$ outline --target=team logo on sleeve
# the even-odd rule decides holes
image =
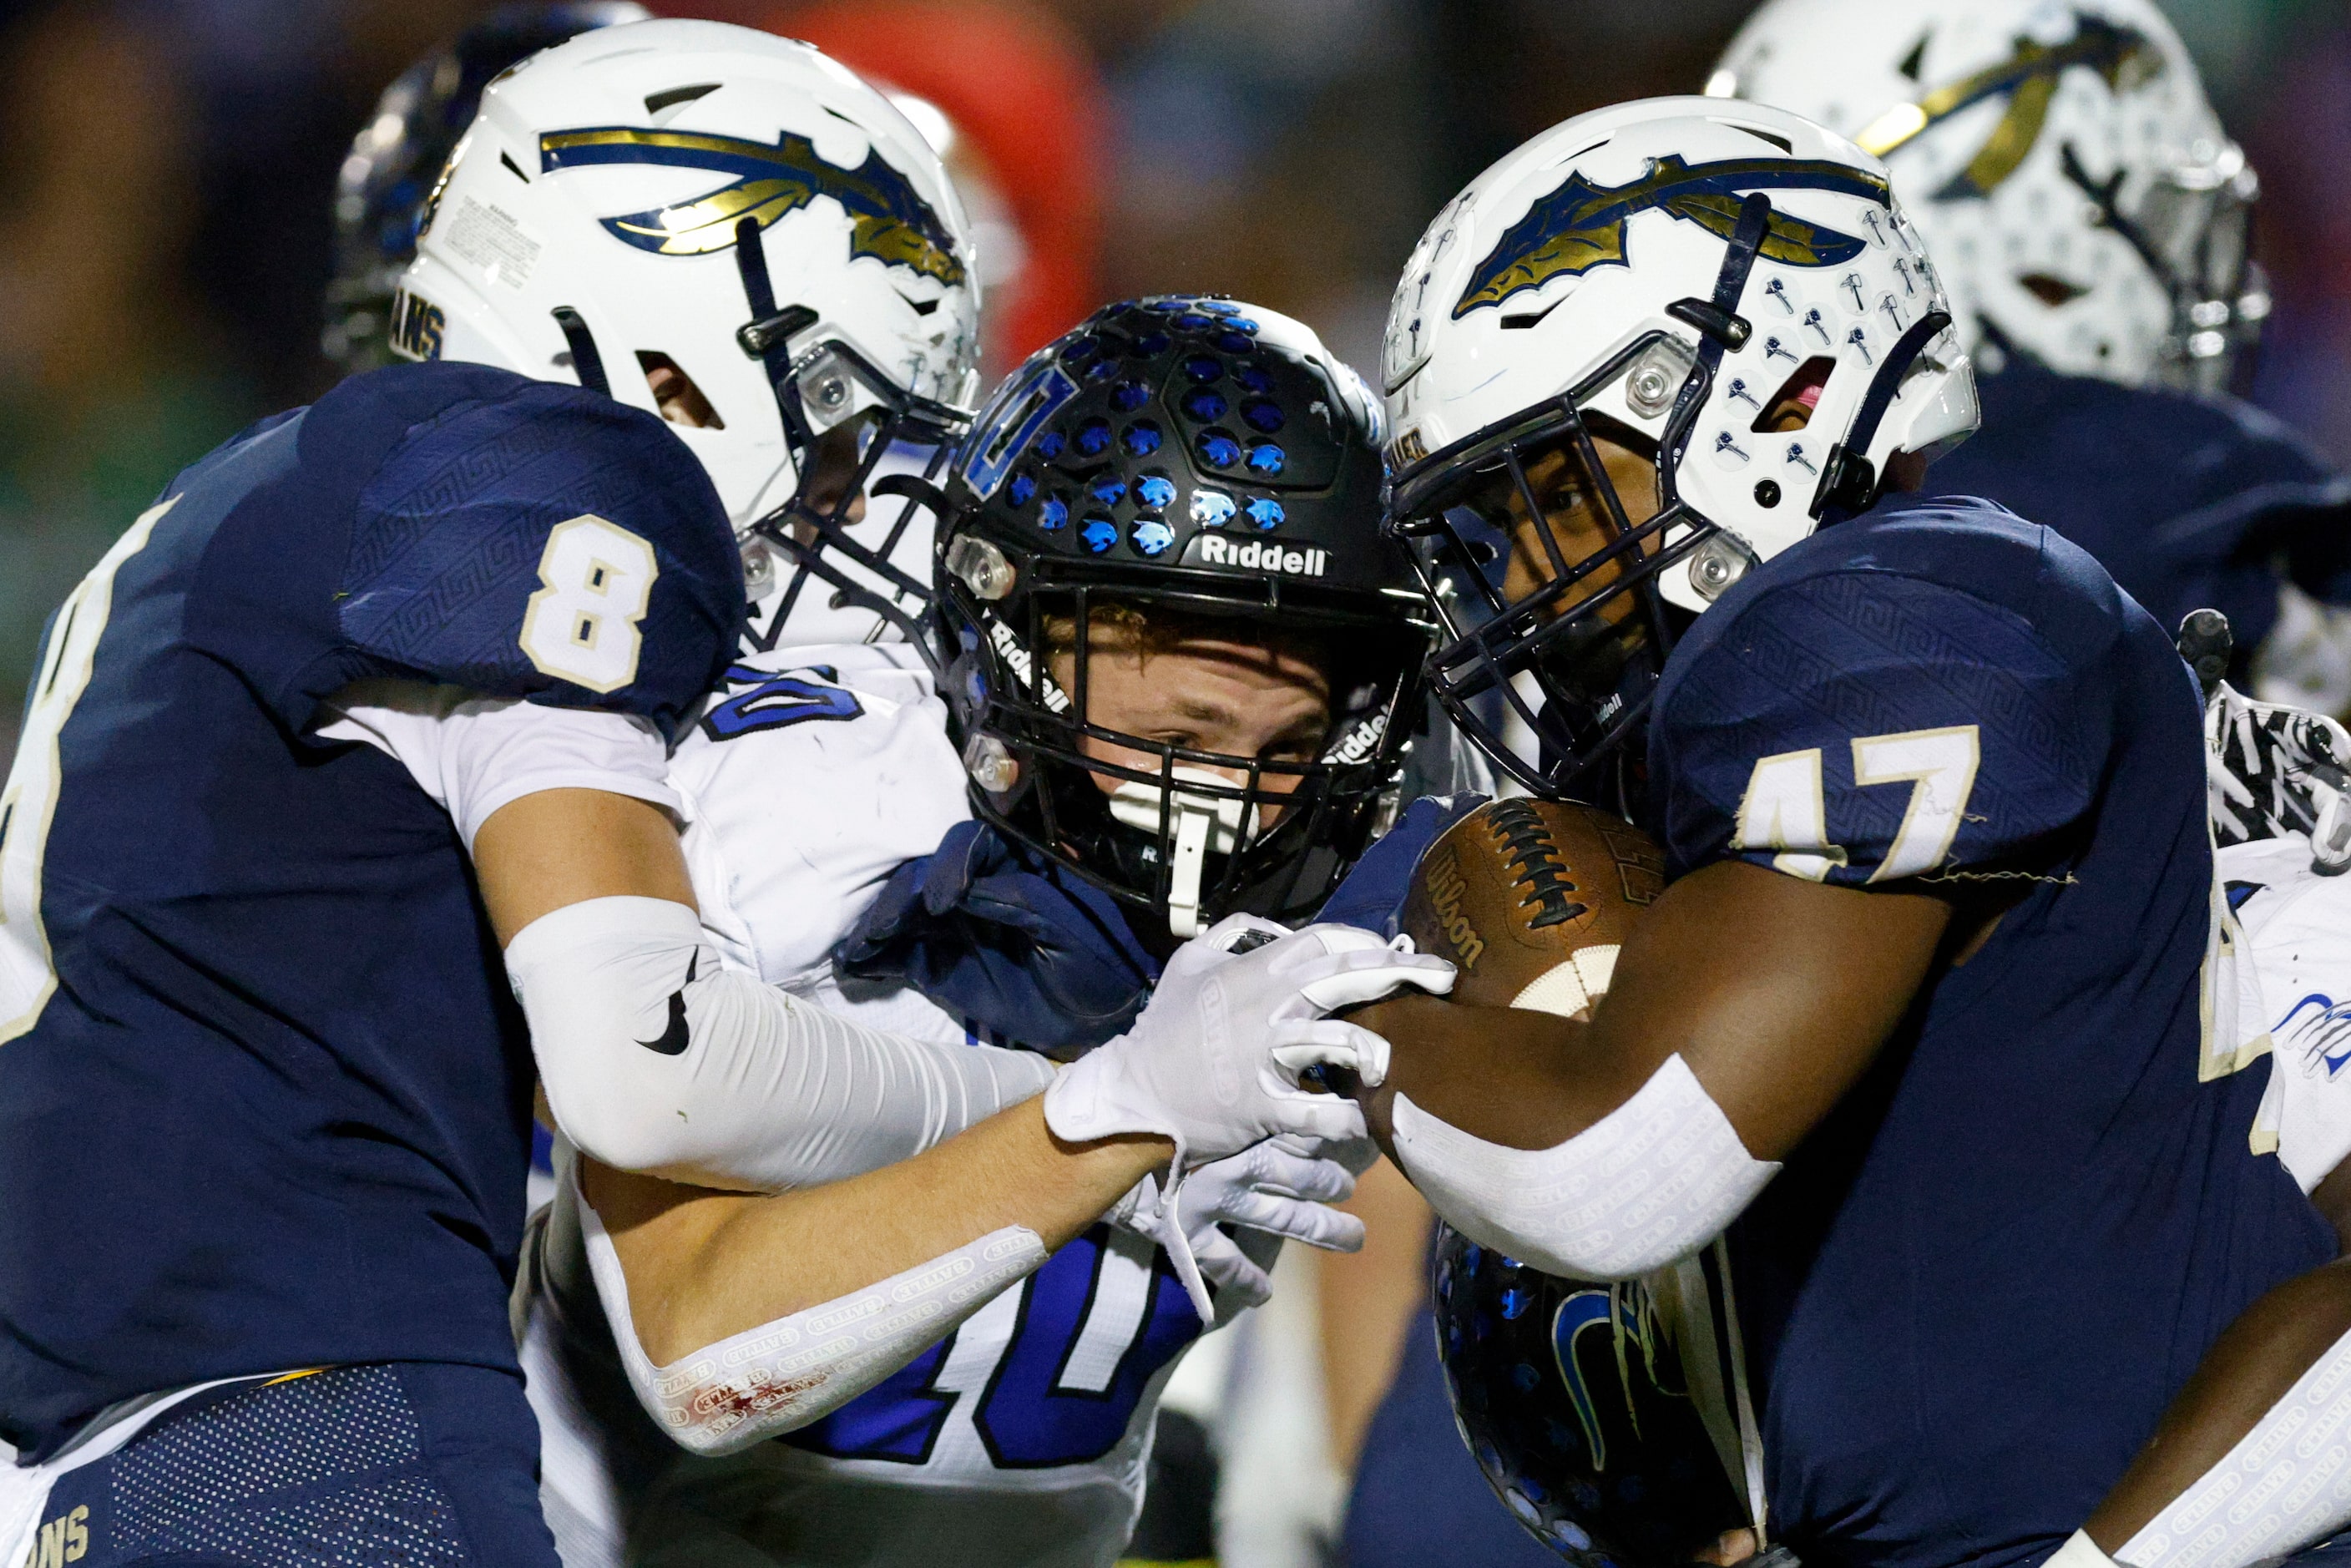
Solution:
[[[1596,186],[1579,172],[1536,203],[1478,265],[1452,314],[1455,319],[1562,276],[1577,276],[1603,265],[1627,266],[1626,225],[1636,214],[1656,209],[1728,240],[1738,225],[1744,193],[1765,189],[1820,189],[1890,204],[1888,184],[1881,176],[1825,160],[1728,159],[1692,165],[1670,154],[1656,160],[1644,176],[1617,187]],[[1806,267],[1839,265],[1861,253],[1864,240],[1776,210],[1770,216],[1759,254],[1778,263]]]
[[[735,243],[738,222],[748,216],[763,230],[823,195],[835,199],[853,222],[851,254],[905,267],[952,287],[965,281],[966,268],[944,224],[905,175],[872,149],[855,169],[844,169],[820,158],[810,139],[784,131],[776,144],[712,133],[615,127],[552,132],[539,138],[543,171],[627,163],[699,169],[734,176],[732,182],[690,202],[602,219],[603,227],[624,242],[661,255],[693,256],[722,250]]]
[[[2020,37],[2009,58],[1886,111],[1856,136],[1857,143],[1875,155],[1886,156],[1938,122],[1984,99],[2007,96],[2008,107],[1989,138],[1968,162],[1934,197],[1938,200],[1986,197],[2018,169],[2039,139],[2060,78],[2068,68],[2084,67],[2097,72],[2113,93],[2135,88],[2161,71],[2163,57],[2145,35],[2098,17],[2076,13],[2074,37],[2053,46]],[[1915,74],[1917,52],[1909,68]]]

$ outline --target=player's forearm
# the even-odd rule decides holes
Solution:
[[[1116,1138],[1078,1146],[1056,1141],[1033,1099],[994,1116],[915,1158],[831,1186],[768,1197],[708,1192],[587,1165],[582,1187],[610,1233],[625,1272],[638,1340],[653,1361],[665,1365],[705,1345],[843,1297],[1008,1227],[1029,1230],[1048,1252],[1074,1238],[1174,1151],[1163,1138]]]
[[[2273,1289],[2240,1316],[2212,1346],[2162,1417],[2154,1435],[2085,1526],[2095,1544],[2133,1568],[2167,1568],[2192,1547],[2199,1568],[2238,1568],[2296,1550],[2351,1522],[2351,1476],[2329,1459],[2338,1446],[2262,1440],[2337,1430],[2351,1418],[2351,1260],[2325,1266]],[[2232,1495],[2273,1482],[2278,1506],[2249,1511],[2199,1506],[2215,1490]]]
[[[841,1180],[903,1160],[1047,1085],[1052,1064],[1034,1053],[934,1043],[881,1032],[721,966],[692,912],[681,904],[643,897],[608,896],[562,907],[535,921],[507,945],[507,963],[531,1028],[534,1050],[553,1115],[572,1143],[604,1164],[717,1189],[777,1190]]]
[[[1680,1054],[1758,1158],[1782,1158],[1845,1092],[1896,1027],[1934,962],[1951,916],[1943,899],[1916,894],[1869,892],[1817,884],[1739,862],[1719,862],[1680,879],[1645,914],[1615,964],[1611,986],[1588,1025],[1516,1009],[1470,1008],[1437,998],[1398,997],[1350,1016],[1391,1041],[1388,1082],[1370,1096],[1366,1113],[1384,1127],[1397,1092],[1449,1125],[1505,1148],[1549,1148],[1592,1127],[1638,1093],[1669,1058]]]

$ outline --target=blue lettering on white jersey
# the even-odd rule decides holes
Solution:
[[[1948,501],[1875,513],[1814,536],[1754,570],[1698,621],[1671,657],[1657,695],[1648,757],[1656,821],[1676,875],[1728,857],[1840,884],[1948,891],[1984,884],[2026,889],[1966,966],[1938,971],[1871,1069],[1730,1232],[1776,1532],[1806,1559],[1912,1568],[1966,1562],[1993,1568],[2045,1556],[2098,1504],[2215,1337],[2256,1296],[2334,1256],[2335,1241],[2279,1165],[2249,1146],[2266,1073],[2208,1066],[2199,991],[2214,899],[2197,693],[2168,635],[2075,545],[1980,501]]]
[[[744,606],[739,559],[722,507],[695,457],[657,419],[579,390],[471,366],[434,363],[353,377],[308,410],[261,424],[185,471],[53,622],[0,825],[0,1437],[38,1458],[90,1415],[129,1396],[225,1376],[343,1362],[435,1360],[514,1366],[505,1294],[515,1267],[529,1145],[530,1054],[463,846],[448,817],[381,751],[308,736],[322,698],[364,676],[457,684],[491,695],[638,714],[674,736],[726,665]]]

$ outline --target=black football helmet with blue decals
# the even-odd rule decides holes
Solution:
[[[635,0],[545,0],[500,6],[467,28],[454,41],[414,63],[384,90],[367,123],[357,134],[340,172],[334,209],[335,271],[326,294],[322,353],[347,371],[375,368],[393,361],[388,340],[391,308],[400,276],[415,255],[417,238],[435,179],[478,110],[482,91],[491,80],[532,55],[586,31],[651,16]]]
[[[1481,1470],[1513,1516],[1542,1543],[1581,1568],[1678,1568],[1731,1531],[1753,1527],[1742,1498],[1752,1428],[1729,1336],[1718,1331],[1726,1300],[1719,1250],[1639,1282],[1597,1283],[1552,1277],[1440,1226],[1431,1268],[1439,1352],[1458,1425]]]
[[[1228,299],[1165,296],[1111,305],[1036,354],[997,390],[961,449],[946,489],[950,520],[940,531],[934,606],[946,662],[944,683],[981,817],[1186,936],[1235,910],[1294,920],[1311,913],[1370,839],[1421,711],[1421,673],[1433,623],[1406,558],[1380,530],[1380,410],[1366,388],[1302,323]],[[1217,622],[1234,641],[1299,640],[1312,645],[1331,678],[1332,723],[1319,757],[1300,762],[1194,751],[1087,722],[1087,657],[1109,616],[1191,627]],[[1086,754],[1090,739],[1142,755],[1148,764],[1123,768]],[[1071,680],[1056,682],[1050,669],[1056,649],[1075,654]]]

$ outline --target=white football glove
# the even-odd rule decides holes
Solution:
[[[1356,1252],[1364,1243],[1364,1227],[1360,1218],[1326,1207],[1352,1195],[1360,1168],[1347,1156],[1375,1146],[1367,1143],[1321,1145],[1282,1136],[1196,1169],[1183,1185],[1175,1211],[1201,1275],[1221,1291],[1217,1315],[1202,1312],[1203,1323],[1211,1325],[1270,1299],[1269,1275],[1219,1226],[1226,1223],[1329,1250]],[[1155,1176],[1145,1176],[1110,1217],[1113,1221],[1165,1246],[1169,1222]]]
[[[1409,986],[1442,995],[1453,988],[1454,967],[1441,959],[1398,950],[1371,933],[1345,925],[1314,925],[1295,933],[1250,915],[1233,915],[1176,951],[1164,972],[1152,999],[1131,1030],[1090,1052],[1060,1074],[1042,1100],[1047,1124],[1057,1137],[1074,1144],[1134,1134],[1165,1135],[1177,1145],[1158,1207],[1176,1206],[1187,1170],[1282,1134],[1329,1141],[1362,1139],[1366,1129],[1353,1101],[1301,1088],[1295,1075],[1311,1065],[1346,1067],[1366,1086],[1384,1081],[1388,1042],[1367,1030],[1325,1016],[1334,1009],[1371,1002]],[[1214,1312],[1183,1227],[1169,1218],[1161,1240],[1205,1322]]]

